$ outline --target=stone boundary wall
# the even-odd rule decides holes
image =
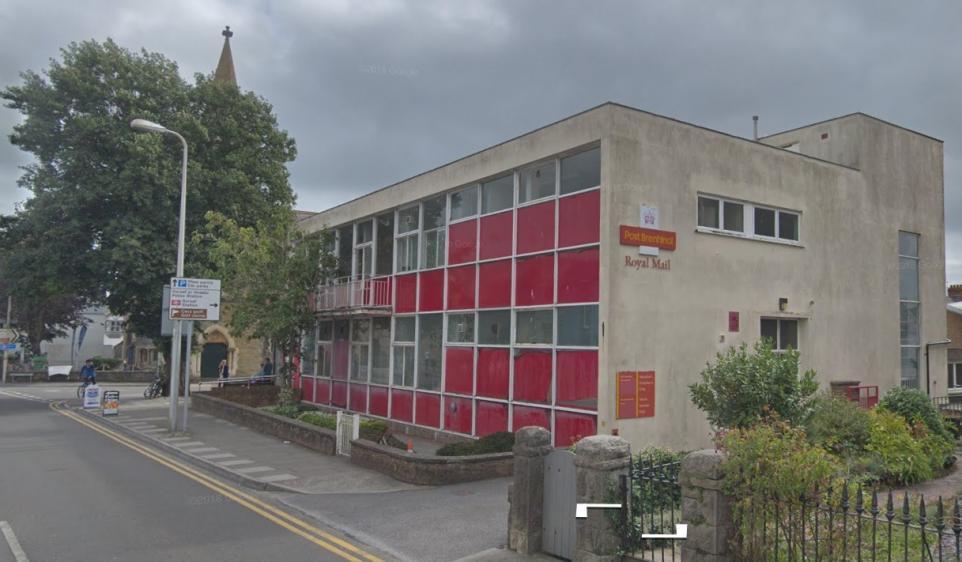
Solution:
[[[417,437],[434,441],[442,444],[464,442],[473,440],[469,437],[455,434],[439,430],[435,430],[380,417],[371,416],[370,419],[374,419],[385,422],[393,434],[400,439],[403,436],[408,436]],[[340,410],[349,414],[354,413],[345,409],[327,405],[306,402],[306,403],[322,412],[333,414]],[[363,417],[366,414],[358,414]]]
[[[206,396],[223,400],[233,403],[255,408],[272,405],[276,403],[279,395],[280,388],[274,385],[227,385],[223,387],[216,387],[204,392]]]
[[[195,411],[205,413],[243,425],[261,433],[277,437],[325,454],[335,454],[336,436],[334,431],[323,428],[247,406],[211,396],[207,392],[191,394],[191,405]]]
[[[109,383],[149,383],[153,381],[157,373],[153,370],[145,371],[131,371],[114,370],[110,371],[97,371],[97,381]],[[69,376],[57,375],[49,377],[47,371],[32,371],[30,382],[34,383],[51,382],[80,382],[80,377],[79,372],[72,372]],[[8,381],[13,382],[24,382],[25,377],[25,373],[17,372],[8,372]],[[10,376],[14,374],[18,375],[16,377]]]
[[[444,485],[510,476],[513,469],[513,453],[508,452],[468,456],[447,457],[443,456],[411,455],[399,449],[363,440],[356,440],[351,443],[351,462],[356,465],[375,470],[403,482],[420,485]]]

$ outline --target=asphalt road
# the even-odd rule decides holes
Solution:
[[[247,501],[249,508],[231,499],[254,494],[220,482],[214,489],[50,408],[46,402],[8,396],[17,386],[0,387],[0,522],[7,522],[29,561],[88,560],[186,561],[191,560],[259,561],[268,560],[344,560],[323,544],[359,559],[377,560],[370,549],[353,541],[345,548],[342,536],[311,521],[308,527],[265,506]],[[14,557],[4,533],[0,533],[0,562],[23,562]],[[352,545],[360,550],[344,550]]]

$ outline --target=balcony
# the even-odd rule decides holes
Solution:
[[[392,306],[392,285],[391,276],[355,278],[349,277],[336,279],[318,288],[314,296],[314,311],[323,315],[337,316],[378,315],[390,313]]]

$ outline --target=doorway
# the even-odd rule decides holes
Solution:
[[[228,359],[228,348],[227,344],[221,343],[205,343],[201,356],[201,378],[215,378],[219,375],[217,368],[221,360]]]

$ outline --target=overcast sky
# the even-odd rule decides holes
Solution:
[[[952,0],[925,2],[809,0],[791,3],[766,0],[589,2],[505,0],[500,2],[367,0],[221,1],[0,0],[0,87],[15,83],[22,69],[42,70],[69,41],[112,38],[125,47],[160,52],[179,63],[183,76],[212,72],[220,53],[224,24],[235,30],[232,45],[239,86],[261,94],[273,104],[281,124],[297,141],[300,156],[290,167],[299,209],[320,210],[606,101],[611,100],[741,136],[751,136],[751,115],[758,114],[763,135],[859,110],[945,140],[945,166],[947,271],[950,282],[962,283],[962,44],[959,40],[962,3]],[[0,212],[10,212],[27,195],[13,184],[26,157],[4,141],[0,143]],[[6,133],[20,119],[14,111],[0,107],[0,128]]]

